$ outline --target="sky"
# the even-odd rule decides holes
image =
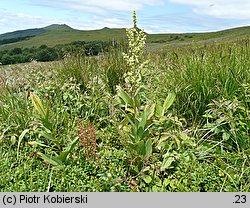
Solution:
[[[85,30],[100,29],[104,27],[115,28],[128,28],[132,27],[132,11],[136,10],[139,27],[144,29],[148,33],[172,33],[195,32],[201,32],[216,31],[230,28],[250,25],[250,0],[0,0],[0,34],[17,30],[45,27],[51,24],[66,24],[75,29]]]

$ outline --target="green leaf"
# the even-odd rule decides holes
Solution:
[[[136,91],[134,95],[136,97],[146,88],[144,86],[140,86]]]
[[[76,144],[77,143],[79,139],[77,138],[71,142],[65,149],[65,150],[61,152],[59,156],[57,157],[60,161],[65,162],[68,155],[73,149]]]
[[[148,184],[151,183],[152,179],[151,176],[147,175],[144,177],[143,176],[143,180]]]
[[[47,139],[51,141],[55,141],[55,139],[51,134],[49,130],[47,131],[40,131],[40,135]],[[48,131],[49,131],[49,132],[48,133]]]
[[[130,97],[126,91],[124,91],[119,85],[118,90],[118,96],[124,101],[126,105],[133,106],[133,101],[131,97]]]
[[[44,126],[50,129],[52,128],[52,124],[49,121],[49,108],[50,110],[48,103],[46,107],[46,109],[44,106],[42,102],[38,96],[33,93],[30,93],[30,98],[34,107],[35,110],[39,116],[40,120],[42,121]]]
[[[11,137],[11,143],[13,146],[16,142],[16,137],[17,136],[13,135]]]
[[[152,153],[152,140],[150,139],[148,139],[145,144],[145,147],[146,159],[148,159]]]
[[[155,192],[159,192],[159,186],[158,188],[155,184],[152,188],[152,191]]]
[[[51,141],[56,145],[58,149],[61,149],[61,145],[58,139],[54,138],[51,134],[51,131],[49,129],[45,128],[45,130],[41,131],[40,132],[40,136],[42,136],[50,141]]]
[[[140,128],[137,130],[137,135],[140,141],[141,140],[142,140],[144,136],[144,132],[145,132],[143,128],[142,127],[138,127]]]
[[[127,113],[129,114],[126,114],[126,118],[131,125],[136,125],[134,123],[134,119],[132,114],[131,113]]]
[[[125,110],[128,112],[129,112],[134,114],[135,112],[136,111],[132,108],[128,108],[128,106]]]
[[[30,93],[30,97],[32,102],[35,109],[42,118],[46,118],[47,114],[46,110],[45,110],[43,105],[39,97],[33,93]]]
[[[140,105],[141,107],[140,97],[140,93],[143,91],[144,87],[142,86],[140,86],[136,91],[134,95],[134,98],[135,106],[139,107]]]
[[[151,119],[154,114],[155,106],[155,104],[150,105],[152,106],[145,106],[143,113],[142,113],[138,127],[139,128],[143,128],[141,129],[145,130],[145,128],[148,120],[149,121]]]
[[[151,106],[146,106],[144,111],[146,115],[146,119],[147,121],[151,119],[154,114],[156,105],[154,102]]]
[[[61,169],[63,168],[63,164],[61,160],[56,157],[50,156],[47,155],[40,152],[38,152],[37,155],[38,155],[45,161],[46,161],[52,165],[56,166],[57,168]]]
[[[142,128],[144,131],[145,127],[147,120],[147,113],[148,112],[144,111],[141,116],[139,123],[138,128]]]
[[[132,122],[130,114],[126,114],[125,118],[124,118],[119,126],[119,130],[120,129],[124,127],[129,125],[129,122],[131,125]]]
[[[164,115],[164,110],[161,102],[157,102],[155,107],[156,109],[155,108],[155,113],[157,117],[160,117]]]
[[[139,154],[142,156],[145,156],[145,144],[143,140],[141,141],[140,141],[137,143],[132,145],[133,149]]]
[[[46,147],[50,147],[48,146],[43,144],[36,141],[31,141],[27,143],[30,145],[33,146],[39,145],[40,146]]]
[[[164,159],[161,167],[161,171],[164,171],[169,168],[174,161],[175,160],[174,157],[167,157],[165,158]]]
[[[19,137],[18,141],[17,154],[17,159],[19,155],[19,153],[20,145],[24,137],[29,130],[30,129],[25,129],[21,134]]]
[[[225,132],[224,132],[222,136],[222,138],[225,142],[226,141],[230,138],[230,134],[229,134]]]
[[[168,108],[172,105],[175,99],[176,95],[173,93],[169,93],[166,99],[165,100],[163,106],[163,108],[164,114]]]
[[[173,135],[174,138],[178,149],[180,149],[181,145],[180,146],[181,143],[177,136],[175,135]]]
[[[130,134],[130,139],[132,142],[133,144],[136,140],[135,135],[134,134]]]

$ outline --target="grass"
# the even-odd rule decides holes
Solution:
[[[0,191],[169,191],[209,191],[217,192],[224,191],[237,192],[250,190],[250,159],[250,113],[249,38],[243,38],[238,40],[193,44],[145,54],[144,59],[150,59],[150,64],[142,72],[144,77],[139,83],[144,86],[143,91],[133,97],[140,100],[135,105],[138,111],[131,117],[133,111],[127,111],[130,105],[122,105],[115,89],[118,84],[125,92],[127,88],[124,76],[128,69],[120,50],[114,50],[97,57],[85,57],[79,56],[69,57],[57,62],[24,64],[8,66],[0,66],[0,159]],[[130,140],[135,135],[146,139],[147,153],[140,161],[140,155],[143,151],[135,145],[131,148]],[[142,137],[140,128],[145,115],[140,109],[151,112],[147,115],[146,128]],[[171,105],[165,102],[164,106],[168,108],[165,114],[160,116],[161,106],[167,97],[171,100]],[[133,132],[131,121],[139,128]]]
[[[247,39],[239,43],[241,47],[235,48],[227,44],[213,44],[201,46],[195,49],[191,47],[173,50],[171,52],[163,53],[158,60],[159,70],[166,76],[162,79],[165,79],[165,86],[180,95],[177,99],[179,99],[179,103],[184,103],[187,105],[178,107],[176,110],[185,114],[189,112],[185,109],[189,109],[191,114],[187,117],[193,121],[202,119],[201,117],[210,102],[214,99],[223,99],[221,98],[233,99],[242,85],[242,83],[249,83],[249,79],[248,68],[250,63],[246,57],[249,52],[249,40]],[[192,104],[197,101],[196,105]]]

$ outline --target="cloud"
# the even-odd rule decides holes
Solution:
[[[201,16],[202,15],[197,15],[190,13],[179,13],[175,15],[175,14],[171,13],[167,13],[165,14],[161,14],[149,17],[142,21],[143,26],[147,32],[152,33],[181,33],[190,32],[209,31],[213,31],[222,28],[225,26],[227,21],[222,21],[218,24],[215,27],[214,20],[215,19],[211,19]]]
[[[96,13],[102,13],[110,11],[128,11],[139,10],[143,9],[144,6],[150,6],[161,5],[165,2],[161,0],[107,0],[84,0],[86,1],[80,0],[52,0],[54,1],[46,0],[34,0],[29,2],[34,5],[53,7],[69,8],[84,11]]]
[[[144,28],[147,33],[152,33],[198,32],[213,31],[246,25],[250,25],[250,1],[248,0],[193,0],[103,0],[38,0],[25,0],[22,8],[17,7],[15,8],[8,6],[5,10],[0,8],[0,34],[6,32],[23,29],[43,27],[52,24],[67,24],[76,29],[86,30],[99,29],[104,27],[117,28],[131,27],[133,23],[131,15],[131,11],[135,9],[138,10],[138,23],[139,27]]]
[[[0,19],[0,33],[7,32],[11,31],[16,30],[33,27],[36,25],[37,27],[42,25],[44,22],[49,20],[45,18],[40,16],[34,16],[23,13],[15,13],[0,9],[1,16]],[[7,29],[8,27],[8,31],[4,31]],[[51,21],[52,23],[53,19],[51,19]]]
[[[64,20],[64,23],[76,29],[85,30],[102,29],[100,28],[106,27],[113,28],[130,27],[129,22],[128,20],[120,18],[112,17],[93,16],[92,18],[84,21],[81,19],[70,19]]]
[[[175,3],[191,6],[196,14],[203,14],[218,18],[225,19],[233,19],[246,20],[250,18],[250,1],[248,0],[201,0],[169,0],[170,2]]]
[[[23,29],[43,27],[52,24],[67,24],[74,28],[83,30],[100,29],[104,27],[117,28],[132,27],[132,21],[131,12],[134,10],[144,11],[145,7],[152,6],[158,6],[164,3],[162,0],[90,0],[50,0],[25,0],[25,4],[27,8],[30,8],[37,12],[38,15],[30,14],[29,10],[21,12],[15,12],[9,8],[6,10],[0,10],[1,15],[0,18],[0,34],[6,32]]]
[[[100,29],[104,27],[116,28],[125,27],[130,27],[130,22],[127,18],[123,17],[119,17],[115,15],[107,16],[93,15],[92,18],[84,19],[84,20],[80,17],[74,16],[72,17],[68,16],[63,18],[57,17],[58,18],[53,18],[42,16],[36,16],[23,13],[16,13],[0,9],[1,16],[0,17],[0,34],[7,32],[26,29],[43,27],[52,24],[66,24],[76,29],[87,30]]]

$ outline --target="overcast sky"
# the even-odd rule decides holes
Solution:
[[[67,24],[76,29],[86,30],[95,29],[100,29],[104,27],[117,28],[132,27],[132,19],[131,14],[133,10],[137,10],[138,22],[139,28],[144,28],[146,32],[151,33],[194,32],[198,32],[215,31],[235,27],[250,25],[250,0],[0,0],[0,34],[7,32],[23,29],[43,27],[52,24]]]

